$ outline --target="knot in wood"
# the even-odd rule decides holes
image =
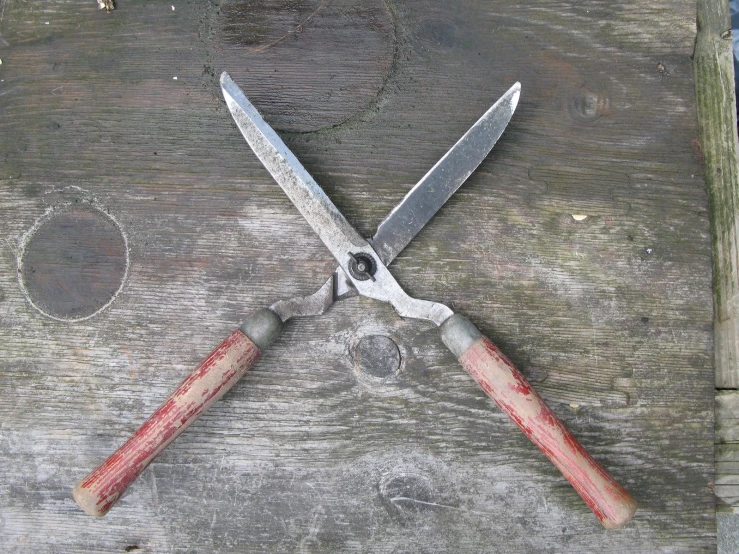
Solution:
[[[580,94],[572,98],[569,103],[569,113],[574,120],[584,123],[592,123],[610,111],[610,101],[608,97],[589,90],[585,90]]]
[[[398,347],[392,339],[381,335],[370,335],[362,338],[357,344],[354,351],[354,357],[360,371],[368,375],[378,378],[385,378],[393,375],[398,371],[401,361],[401,356]]]

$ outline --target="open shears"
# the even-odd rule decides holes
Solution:
[[[520,98],[520,83],[513,85],[464,135],[408,193],[379,226],[373,239],[365,239],[354,229],[225,71],[220,80],[224,99],[238,127],[255,154],[312,227],[339,264],[336,270],[313,295],[278,301],[266,309],[256,311],[209,354],[125,444],[75,486],[73,496],[81,508],[92,516],[103,516],[156,456],[197,418],[236,383],[278,337],[290,318],[322,315],[336,301],[361,294],[391,304],[401,317],[431,321],[439,327],[442,341],[487,394],[564,475],[607,529],[622,526],[635,514],[636,502],[587,452],[505,355],[466,318],[441,303],[411,298],[386,268],[488,155],[510,121]]]

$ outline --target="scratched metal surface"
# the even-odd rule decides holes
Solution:
[[[713,387],[709,219],[700,162],[690,56],[695,34],[693,2],[626,3],[433,1],[125,2],[108,15],[89,0],[32,3],[3,0],[0,4],[0,337],[0,545],[9,552],[696,552],[716,550],[713,496]],[[429,324],[399,319],[388,306],[353,298],[320,318],[294,322],[253,371],[160,457],[104,520],[91,520],[74,505],[71,486],[125,440],[192,368],[251,311],[287,295],[312,293],[335,266],[330,256],[243,142],[218,94],[217,74],[229,71],[352,223],[367,237],[402,196],[512,82],[523,82],[518,112],[494,152],[391,267],[399,280],[414,296],[446,302],[469,317],[509,355],[590,452],[632,492],[642,507],[626,529],[606,532],[563,478],[464,374]]]

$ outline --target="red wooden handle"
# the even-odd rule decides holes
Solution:
[[[168,444],[178,436],[206,410],[232,387],[261,356],[260,348],[240,330],[235,330],[204,360],[192,372],[126,443],[76,485],[73,495],[78,505],[87,513],[96,517],[104,516],[126,489]]]
[[[551,409],[536,392],[525,378],[490,340],[483,336],[477,339],[459,357],[459,361],[482,388],[538,448],[542,451],[570,482],[606,528],[616,528],[625,524],[633,517],[637,506],[635,501],[626,490],[609,475],[587,452]]]

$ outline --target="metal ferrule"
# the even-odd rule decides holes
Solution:
[[[283,323],[279,317],[272,311],[265,308],[252,313],[248,317],[240,327],[241,331],[262,351],[269,347],[281,334],[283,327]]]
[[[441,338],[444,343],[455,355],[458,359],[478,340],[484,335],[465,317],[457,313],[455,313],[444,322],[440,327]]]

